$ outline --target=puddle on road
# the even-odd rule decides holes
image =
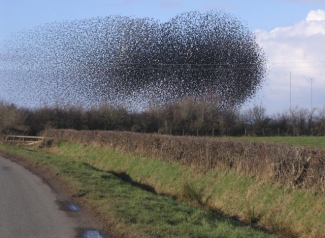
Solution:
[[[60,210],[68,212],[75,212],[80,210],[80,207],[79,206],[72,203],[70,203],[66,201],[61,200],[57,200],[56,203],[59,207]]]
[[[78,229],[78,233],[76,237],[80,238],[104,238],[97,230],[93,229],[89,228],[91,229]],[[81,209],[78,205],[71,203],[67,201],[61,200],[57,200],[56,203],[58,206],[60,210],[68,212],[76,212],[80,210]]]
[[[83,235],[83,238],[103,238],[103,237],[98,231],[94,230],[87,230],[89,231],[85,231]]]
[[[68,203],[70,204],[67,204],[69,210],[72,211],[79,211],[80,209],[80,207],[74,204]]]
[[[95,229],[90,228],[88,229],[80,229],[78,230],[76,238],[104,238],[104,236],[100,234],[100,232],[99,231]]]

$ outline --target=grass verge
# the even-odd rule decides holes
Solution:
[[[190,167],[186,167],[176,162],[168,162],[157,159],[153,160],[139,156],[125,155],[119,152],[108,149],[91,146],[84,146],[77,144],[60,143],[56,146],[49,149],[50,153],[68,155],[75,160],[84,162],[104,171],[114,171],[127,174],[135,181],[153,187],[157,193],[176,197],[194,205],[204,207],[210,210],[214,210],[230,216],[234,216],[243,221],[266,229],[273,233],[286,237],[325,237],[325,211],[324,213],[325,198],[324,193],[316,193],[303,189],[293,190],[285,186],[281,186],[270,181],[265,180],[263,181],[244,175],[239,176],[234,172],[217,169],[211,170],[206,173],[202,173]]]
[[[210,201],[214,200],[214,194],[207,194],[202,175],[193,177],[194,171],[179,164],[166,162],[159,160],[152,160],[138,156],[136,158],[113,151],[91,147],[86,147],[75,144],[60,143],[52,148],[40,151],[10,146],[0,145],[0,151],[21,157],[22,159],[43,169],[48,169],[68,185],[72,194],[80,203],[93,209],[117,236],[124,237],[271,237],[273,236],[243,224],[234,219],[220,215],[220,213],[201,208],[209,208]],[[196,206],[191,206],[184,202],[179,202],[172,198],[157,194],[167,194],[175,197],[179,197]],[[218,182],[229,177],[226,173],[219,178],[207,177]],[[226,193],[230,189],[224,188]],[[220,190],[215,193],[220,195]]]

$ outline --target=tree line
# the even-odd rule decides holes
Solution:
[[[251,108],[240,110],[235,108],[229,109],[225,109],[216,103],[216,101],[198,100],[193,98],[186,98],[179,101],[162,105],[151,105],[147,110],[141,111],[129,111],[121,106],[116,106],[107,104],[103,104],[97,107],[85,108],[81,106],[69,105],[62,105],[46,106],[35,109],[26,108],[22,108],[10,103],[0,102],[0,130],[1,134],[14,134],[37,135],[42,131],[50,128],[84,130],[108,130],[129,131],[145,133],[155,133],[176,135],[205,136],[317,136],[325,136],[325,107],[309,110],[298,107],[271,115],[267,115],[266,110],[262,105],[256,105]]]

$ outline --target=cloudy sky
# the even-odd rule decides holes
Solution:
[[[155,18],[161,21],[166,21],[180,12],[197,11],[203,12],[211,10],[221,10],[233,14],[242,20],[257,36],[257,40],[266,53],[269,69],[263,86],[256,96],[245,106],[249,107],[255,104],[261,104],[266,107],[269,113],[281,112],[290,108],[290,97],[292,107],[297,106],[310,109],[312,107],[324,107],[325,101],[325,0],[219,0],[101,0],[0,0],[0,41],[7,39],[12,33],[47,23],[111,15],[118,15]],[[4,89],[0,87],[0,98]]]

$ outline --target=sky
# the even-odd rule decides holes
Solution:
[[[248,108],[258,104],[266,108],[268,113],[272,114],[296,107],[310,109],[315,107],[323,108],[325,104],[325,0],[219,0],[99,0],[0,0],[0,42],[10,38],[11,34],[47,23],[114,15],[142,17],[147,17],[157,19],[163,22],[180,13],[191,11],[197,11],[204,12],[212,10],[220,10],[234,15],[244,22],[249,29],[255,33],[257,41],[264,51],[268,62],[268,73],[261,88],[254,97],[244,105]],[[0,87],[0,98],[4,89]]]

